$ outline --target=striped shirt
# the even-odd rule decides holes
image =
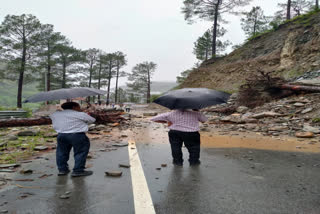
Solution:
[[[191,111],[187,110],[183,111],[179,110],[175,110],[170,112],[164,113],[151,118],[151,121],[164,121],[171,122],[172,124],[169,128],[170,130],[174,130],[186,132],[195,132],[199,131],[199,122],[203,122],[207,121],[207,119],[202,113],[195,111]]]
[[[94,118],[83,112],[80,112],[67,109],[69,110],[57,111],[50,115],[51,121],[52,119],[53,128],[59,133],[72,133],[87,132],[88,130],[88,124],[91,123],[95,122],[95,118]]]

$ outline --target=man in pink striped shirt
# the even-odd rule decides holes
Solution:
[[[189,161],[190,165],[200,165],[200,141],[199,126],[199,122],[204,122],[208,119],[201,113],[196,110],[175,110],[173,111],[161,114],[152,118],[151,121],[162,123],[168,123],[170,131],[169,132],[169,137],[174,165],[183,166],[183,161],[182,146],[183,142],[187,148],[189,152]]]

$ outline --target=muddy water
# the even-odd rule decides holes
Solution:
[[[230,133],[230,135],[221,135],[215,134],[219,130],[213,130],[210,132],[205,132],[201,133],[201,143],[202,148],[241,148],[254,149],[269,150],[278,151],[301,152],[320,153],[320,142],[316,139],[300,139],[292,137],[278,137],[276,138],[265,136],[260,135],[256,133]],[[136,142],[145,143],[168,143],[167,126],[163,125],[159,125],[154,123],[150,123],[143,128],[135,129],[129,134]]]
[[[320,146],[319,142],[311,139],[299,141],[295,138],[288,138],[278,139],[267,137],[260,136],[254,133],[247,136],[243,135],[237,136],[213,135],[210,135],[207,133],[202,133],[201,138],[202,147],[211,148],[243,148],[267,150],[286,151],[301,152],[305,152],[320,153]]]

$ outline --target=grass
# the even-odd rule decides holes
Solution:
[[[4,152],[0,156],[0,164],[3,164],[16,163],[20,161],[28,158],[35,154],[37,152],[33,149],[37,146],[45,145],[46,143],[46,139],[44,138],[44,134],[54,132],[53,129],[46,129],[40,131],[37,136],[24,136],[18,137],[18,139],[14,141],[8,141],[6,146],[4,146],[0,147],[0,150]],[[1,129],[0,131],[0,135],[4,136],[8,134],[9,129],[7,128],[5,129]],[[29,144],[24,149],[22,148],[23,144]]]

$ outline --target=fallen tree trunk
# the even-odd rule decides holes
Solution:
[[[49,117],[42,117],[40,118],[33,118],[13,119],[6,119],[0,120],[0,128],[9,127],[30,126],[49,125],[53,123]],[[123,115],[123,111],[88,111],[89,114],[96,119],[95,125],[96,124],[119,123],[123,120],[125,119],[119,115]]]
[[[279,88],[284,89],[296,91],[300,91],[313,92],[320,92],[320,87],[318,86],[313,86],[299,85],[283,84],[284,85],[280,85]]]
[[[52,124],[52,122],[50,118],[48,117],[42,117],[40,118],[32,118],[16,119],[12,119],[0,120],[0,128],[9,127],[29,126],[47,125]]]

